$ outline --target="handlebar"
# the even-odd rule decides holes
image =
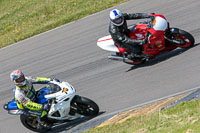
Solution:
[[[155,16],[152,16],[156,13],[151,13],[151,15],[149,16],[151,20],[149,22],[148,20],[148,25],[146,26],[150,28],[153,27],[153,22],[155,18]]]

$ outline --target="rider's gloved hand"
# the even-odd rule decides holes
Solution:
[[[60,80],[55,78],[51,78],[51,82],[52,81],[60,82]]]
[[[147,38],[146,38],[142,40],[141,41],[139,44],[140,45],[146,44],[147,42]]]
[[[148,37],[152,37],[153,35],[149,32],[147,30],[146,36],[145,34],[145,39],[141,40],[141,44],[139,45],[146,44],[148,40]]]
[[[155,18],[153,15],[156,13],[150,13],[149,15],[149,19],[150,17],[153,21]]]

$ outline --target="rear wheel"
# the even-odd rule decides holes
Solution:
[[[144,64],[146,61],[146,59],[139,59],[137,60],[132,60],[132,62],[128,62],[124,61],[126,63],[132,65],[137,65]]]
[[[178,31],[176,33],[172,33],[172,39],[176,41],[180,42],[180,44],[174,44],[178,47],[187,48],[194,46],[194,41],[195,43],[194,37],[189,33],[185,31],[180,29],[175,29]]]
[[[78,98],[77,98],[72,102],[74,103],[70,106],[72,106],[78,110],[75,111],[79,114],[86,116],[92,117],[97,116],[99,112],[99,108],[97,104],[93,101],[85,97],[82,97],[78,96]]]
[[[51,129],[48,127],[48,128],[41,125],[39,129],[37,126],[38,124],[37,117],[29,115],[24,115],[23,113],[21,116],[20,114],[20,119],[23,125],[30,130],[34,131],[35,132],[45,132]]]

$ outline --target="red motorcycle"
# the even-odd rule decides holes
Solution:
[[[97,43],[98,46],[103,49],[109,51],[116,52],[116,55],[112,55],[107,57],[110,59],[115,60],[122,61],[129,64],[140,64],[161,54],[165,52],[173,50],[177,48],[178,47],[185,48],[189,48],[193,46],[195,41],[193,36],[189,33],[183,30],[176,28],[170,28],[169,22],[166,19],[163,15],[157,14],[153,14],[151,20],[144,24],[138,24],[134,26],[130,29],[131,33],[130,31],[129,37],[133,39],[140,40],[147,39],[147,43],[142,45],[142,50],[141,54],[136,58],[141,58],[141,60],[136,62],[136,61],[127,57],[131,52],[130,50],[123,48],[117,46],[112,39],[110,35],[99,39]]]

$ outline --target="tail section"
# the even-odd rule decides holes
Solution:
[[[105,50],[115,52],[119,52],[119,50],[112,39],[113,38],[109,35],[110,36],[106,36],[99,39],[97,43],[97,46]]]

